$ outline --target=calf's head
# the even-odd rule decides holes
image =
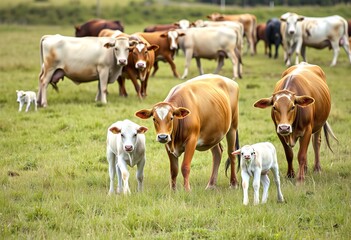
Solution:
[[[24,91],[20,90],[16,90],[17,96],[17,102],[19,102],[24,101],[25,95],[26,95]]]
[[[275,93],[269,98],[263,98],[259,100],[254,103],[254,107],[261,108],[266,108],[272,106],[271,116],[277,128],[277,133],[283,136],[287,136],[293,132],[293,124],[295,120],[298,107],[306,107],[315,102],[314,98],[305,95],[301,96],[296,96],[293,92],[286,90],[282,90]]]
[[[185,33],[180,33],[174,30],[171,30],[167,32],[161,34],[160,37],[164,37],[163,38],[167,37],[168,42],[170,47],[170,50],[177,50],[178,48],[178,41],[179,37],[181,37],[185,35]]]
[[[245,163],[249,163],[254,160],[256,156],[256,152],[254,148],[250,145],[246,145],[239,149],[235,151],[231,153],[233,154],[231,155],[241,155],[241,159],[244,159],[245,161]]]
[[[133,46],[130,47],[130,53],[131,51],[133,61],[135,65],[135,68],[139,70],[143,70],[147,68],[150,60],[149,51],[155,51],[159,48],[157,45],[153,45],[147,46],[144,42],[140,41],[138,43]]]
[[[122,127],[113,126],[108,130],[112,132],[112,133],[117,134],[121,134],[121,141],[123,148],[123,150],[130,153],[131,152],[135,149],[137,141],[137,134],[141,134],[145,133],[148,129],[147,127],[141,126],[130,125],[126,125]]]
[[[156,141],[163,143],[167,143],[171,141],[171,136],[173,129],[174,122],[174,118],[178,119],[182,119],[186,117],[190,114],[190,110],[186,108],[182,107],[176,107],[168,103],[162,102],[154,105],[152,109],[146,109],[140,110],[135,113],[136,116],[142,119],[147,119],[153,117],[154,126],[157,134]]]

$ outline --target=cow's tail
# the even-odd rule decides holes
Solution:
[[[326,140],[327,145],[329,149],[333,152],[333,151],[330,145],[330,137],[331,135],[333,139],[334,138],[338,143],[338,140],[335,135],[332,129],[327,121],[326,121],[324,125],[323,126],[324,133]]]
[[[235,146],[235,150],[240,149],[239,141],[239,137],[238,130],[236,132],[236,139]],[[228,178],[227,171],[228,169],[231,164],[230,158],[229,157],[226,161],[225,166],[225,174]],[[240,155],[241,154],[237,155],[238,161],[237,172],[239,171],[240,167]]]

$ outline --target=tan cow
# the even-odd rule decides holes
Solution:
[[[336,139],[327,121],[331,107],[331,101],[329,89],[326,82],[326,76],[322,69],[316,65],[312,65],[304,63],[290,67],[282,74],[282,78],[276,84],[272,96],[258,100],[254,105],[256,108],[263,108],[272,107],[271,114],[272,119],[276,128],[276,132],[283,146],[288,164],[288,169],[287,176],[293,178],[295,174],[292,163],[293,157],[293,148],[299,139],[300,147],[298,154],[299,169],[298,176],[298,181],[303,182],[305,178],[305,169],[307,169],[307,151],[311,138],[315,155],[314,171],[321,172],[320,159],[321,131],[322,127],[326,136],[326,143],[330,149],[329,138],[330,135]]]
[[[214,13],[212,14],[207,16],[208,19],[215,21],[236,21],[242,23],[244,27],[244,31],[247,42],[248,43],[247,50],[247,52],[249,48],[252,55],[256,54],[255,48],[256,38],[256,33],[257,19],[255,15],[250,14],[246,14],[228,15],[218,13]]]
[[[225,137],[227,141],[227,151],[231,164],[231,170],[230,185],[237,188],[238,182],[236,177],[235,164],[235,158],[231,153],[235,148],[235,144],[237,139],[236,134],[238,126],[238,110],[239,88],[237,83],[228,78],[219,75],[207,74],[192,79],[173,87],[164,101],[156,104],[150,109],[143,109],[136,112],[136,116],[143,119],[153,118],[154,126],[157,134],[156,139],[159,143],[165,144],[167,153],[170,161],[171,181],[170,185],[172,189],[176,190],[176,180],[178,173],[178,159],[184,152],[184,157],[181,167],[181,171],[184,178],[184,189],[190,191],[190,185],[189,178],[192,158],[196,150],[202,151],[211,150],[213,158],[212,173],[206,188],[212,188],[216,185],[219,167],[223,150],[220,142]]]
[[[128,38],[123,38],[115,39],[111,38],[87,37],[82,38],[57,35],[44,35],[40,41],[41,63],[41,71],[39,77],[38,106],[47,107],[47,88],[48,84],[52,84],[55,88],[57,83],[66,76],[77,84],[99,80],[97,96],[95,100],[103,103],[107,103],[106,95],[107,93],[107,84],[112,83],[121,75],[123,66],[127,65],[130,44]]]

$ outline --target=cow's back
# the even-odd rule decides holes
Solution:
[[[191,113],[184,121],[187,128],[191,128],[193,126],[200,126],[200,134],[199,138],[206,142],[211,142],[203,139],[212,138],[216,143],[220,141],[227,132],[232,123],[235,127],[237,125],[238,111],[238,100],[239,88],[236,82],[228,78],[219,75],[211,74],[207,74],[187,81],[182,84],[178,85],[171,90],[165,101],[173,103],[176,106],[180,106],[188,108]]]

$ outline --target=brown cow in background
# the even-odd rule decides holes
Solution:
[[[117,20],[116,21],[100,19],[93,19],[81,25],[76,25],[75,28],[75,36],[77,37],[94,36],[98,36],[101,30],[104,29],[108,29],[124,31],[124,28],[121,22]]]
[[[314,172],[321,172],[320,159],[321,131],[323,127],[327,145],[330,149],[329,136],[336,138],[332,130],[327,121],[331,107],[331,100],[325,74],[321,68],[316,65],[312,65],[302,62],[301,64],[290,67],[282,74],[282,79],[277,82],[273,94],[268,98],[262,98],[253,105],[258,108],[266,108],[272,106],[271,116],[275,126],[277,134],[283,146],[288,164],[288,169],[287,176],[293,178],[295,175],[292,164],[293,158],[293,149],[298,139],[300,146],[298,153],[299,170],[298,173],[298,181],[303,182],[305,178],[305,172],[307,169],[307,152],[311,137],[315,155]]]

